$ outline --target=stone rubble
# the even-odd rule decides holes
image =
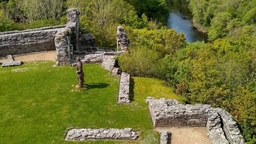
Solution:
[[[107,55],[103,57],[103,60],[101,64],[102,67],[110,71],[112,71],[113,67],[114,69],[115,59],[114,60],[115,56],[113,55]]]
[[[110,129],[101,128],[97,129],[72,129],[68,131],[65,137],[65,140],[68,141],[75,140],[84,141],[88,139],[111,139],[128,140],[135,140],[139,137],[137,133],[130,128],[118,129],[112,128]]]
[[[122,72],[121,75],[119,85],[118,101],[118,103],[130,103],[129,97],[130,81],[130,75],[124,72]]]
[[[81,29],[80,31],[79,44],[78,43],[80,51],[93,52],[95,52],[97,50],[96,46],[95,37],[91,34],[85,29]]]
[[[182,126],[193,127],[193,126],[200,127],[206,127],[208,130],[208,135],[212,141],[213,144],[244,144],[244,140],[240,132],[236,123],[228,112],[219,108],[213,108],[209,105],[200,104],[192,105],[187,105],[189,104],[184,105],[180,104],[177,100],[168,100],[164,98],[155,99],[148,97],[146,101],[148,105],[149,110],[154,127],[178,127]]]
[[[168,144],[169,142],[169,132],[165,131],[161,131],[163,132],[160,132],[160,144]]]
[[[116,35],[117,41],[117,45],[120,46],[120,47],[122,51],[127,50],[128,50],[129,41],[127,35],[124,30],[124,27],[122,26],[118,26],[117,29],[117,37]]]
[[[77,36],[79,32],[77,28],[79,28],[79,13],[77,9],[72,8],[72,9],[67,10],[67,20],[68,20],[66,25],[65,28],[60,29],[56,34],[54,39],[56,51],[56,65],[67,65],[71,63],[71,59],[73,59],[74,51],[75,47],[76,49],[76,44],[79,42],[75,40],[79,38]]]
[[[2,65],[2,67],[7,67],[14,66],[18,66],[22,65],[22,62],[20,61],[15,61],[12,55],[7,55],[8,62],[7,60],[7,62],[3,62]]]
[[[230,144],[243,144],[245,143],[242,135],[241,134],[239,129],[237,123],[233,120],[232,115],[231,115],[226,111],[222,109],[218,108],[215,108],[215,110],[220,116],[222,121],[223,129],[228,140]]]
[[[105,53],[100,53],[102,54],[89,54],[85,55],[83,59],[81,61],[84,63],[102,63],[103,62],[104,54]]]
[[[207,123],[208,135],[210,139],[211,139],[213,144],[229,144],[229,141],[226,139],[225,134],[222,128],[221,119],[218,113],[217,114],[216,112],[212,114],[208,119]]]

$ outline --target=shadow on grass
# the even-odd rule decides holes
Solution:
[[[135,85],[134,80],[131,76],[130,81],[129,93],[129,97],[130,101],[134,101],[134,83]]]
[[[88,83],[90,84],[85,84],[87,88],[88,89],[101,88],[107,88],[105,87],[109,86],[109,84],[103,83]]]

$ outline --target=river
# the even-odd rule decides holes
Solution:
[[[178,33],[182,33],[181,32],[185,34],[186,41],[189,42],[202,41],[206,41],[207,39],[207,35],[196,30],[192,25],[191,20],[191,16],[186,6],[185,9],[183,4],[181,8],[181,4],[177,5],[178,4],[172,5],[171,2],[169,4],[171,11],[170,11],[167,23],[167,26],[172,29],[175,29]]]

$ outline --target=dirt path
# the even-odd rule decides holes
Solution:
[[[31,53],[22,55],[15,55],[14,58],[16,61],[20,61],[24,62],[31,61],[46,60],[56,61],[55,60],[56,51],[55,50],[53,51],[47,51],[35,53]],[[5,58],[0,58],[1,63],[2,62],[4,62],[9,61]]]
[[[171,144],[213,144],[207,135],[207,129],[204,127],[183,127],[177,128],[179,127],[174,127],[172,128],[155,128],[155,130],[159,132],[164,130],[170,132],[171,134]]]

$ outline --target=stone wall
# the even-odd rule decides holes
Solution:
[[[71,59],[75,59],[73,56],[75,52],[78,53],[90,51],[96,51],[96,47],[95,40],[94,36],[92,35],[84,28],[80,31],[79,22],[79,12],[76,8],[72,8],[67,11],[67,22],[65,26],[44,27],[42,28],[34,29],[19,31],[14,31],[4,32],[0,33],[0,57],[4,57],[8,55],[16,55],[43,51],[56,50],[56,55],[57,65],[61,65],[70,64]]]
[[[76,140],[83,141],[87,139],[111,139],[128,140],[135,140],[138,138],[138,134],[130,128],[118,129],[113,129],[115,128],[109,129],[101,128],[99,129],[72,129],[67,132],[65,139],[67,141],[72,140]]]
[[[16,31],[4,32],[0,33],[0,57],[4,57],[8,55],[15,55],[42,51],[55,50],[54,41],[54,37],[56,33],[59,29],[65,27],[63,26],[58,26],[54,27],[47,27],[43,28],[35,29],[20,31]]]
[[[222,109],[218,108],[215,108],[217,109],[213,109],[217,112],[221,118],[223,129],[224,132],[227,138],[230,143],[231,144],[244,144],[244,140],[242,135],[241,134],[239,129],[237,123],[233,120],[232,115],[231,115],[226,111]]]
[[[121,54],[119,51],[119,53],[111,52],[102,52],[100,53],[87,54],[81,59],[82,63],[100,63],[103,68],[109,70],[111,73],[111,75],[118,75],[120,71],[120,69],[116,67],[115,66],[115,56]]]
[[[101,63],[101,66],[105,69],[109,70],[110,71],[112,75],[117,75],[119,72],[119,68],[116,68],[115,65],[115,59],[114,61],[115,55],[121,54],[119,53],[97,53],[95,54],[88,54],[84,56],[84,57],[81,61],[84,63]],[[129,97],[130,93],[129,88],[130,90],[130,75],[126,73],[122,72],[120,77],[119,86],[118,98],[117,102],[120,103],[130,103]]]
[[[219,113],[213,113],[208,119],[207,125],[208,133],[209,138],[211,139],[213,144],[229,144],[229,141],[228,141],[222,128],[222,121],[219,115],[217,114]]]
[[[206,127],[207,121],[211,111],[212,111],[212,107],[209,105],[195,104],[197,105],[183,105],[178,102],[179,101],[173,100],[167,100],[163,98],[156,100],[149,98],[148,97],[147,101],[150,112],[154,127],[174,127],[179,126],[200,127]]]
[[[121,75],[119,85],[118,99],[118,103],[130,103],[129,97],[130,91],[129,93],[130,85],[130,75],[124,72],[122,72]]]
[[[168,100],[163,98],[159,99],[155,99],[148,97],[146,101],[148,104],[149,110],[154,127],[180,127],[185,126],[189,127],[193,126],[202,127],[207,127],[208,131],[208,135],[212,141],[213,144],[244,144],[244,140],[236,123],[228,112],[219,108],[213,108],[209,105],[198,104],[194,105],[187,105],[189,104],[184,105],[175,100]]]
[[[163,132],[160,132],[160,144],[169,144],[169,132],[165,131],[161,131]]]

